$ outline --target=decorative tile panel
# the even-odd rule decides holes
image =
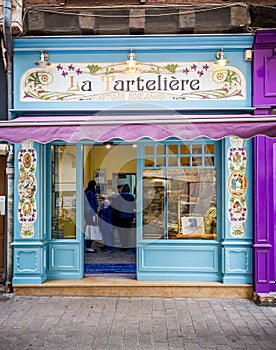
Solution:
[[[247,219],[247,204],[246,200],[247,182],[246,174],[245,174],[247,163],[247,150],[244,146],[244,140],[238,137],[230,137],[230,146],[228,150],[227,160],[228,162],[228,168],[230,173],[228,179],[228,191],[230,196],[228,203],[228,218],[231,223],[230,231],[232,237],[243,237],[245,233],[245,226],[244,224]]]
[[[34,236],[34,224],[37,218],[37,206],[35,196],[37,184],[36,186],[36,174],[37,156],[36,151],[33,146],[34,146],[34,142],[32,140],[28,140],[21,143],[21,147],[18,152],[18,156],[17,156],[19,171],[19,175],[17,183],[17,187],[19,195],[19,200],[17,210],[17,214],[18,220],[20,224],[20,233],[21,237],[25,238],[29,238]]]

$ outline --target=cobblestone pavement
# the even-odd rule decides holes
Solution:
[[[0,296],[0,350],[62,349],[97,350],[103,349],[114,350],[118,349],[129,350],[162,350],[187,349],[191,350],[202,349],[247,349],[251,350],[258,349],[272,350],[276,348],[276,307],[259,307],[252,300],[236,299],[177,299],[155,298],[69,297],[20,297],[4,294]]]

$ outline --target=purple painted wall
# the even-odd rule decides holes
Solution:
[[[255,291],[258,293],[267,293],[276,291],[276,286],[275,282],[276,276],[276,139],[270,139],[263,136],[257,136],[255,140],[255,206],[254,210],[255,214],[254,237],[254,242],[253,246],[254,252],[254,271]]]
[[[270,109],[272,106],[276,106],[276,37],[276,30],[261,30],[257,31],[254,45],[253,77],[253,106],[261,109],[266,108]]]
[[[254,275],[255,291],[258,293],[267,293],[276,291],[276,138],[270,139],[263,136],[256,136],[254,142],[254,161],[255,159],[254,173],[255,195],[254,200],[255,206],[254,211],[255,215],[254,236]],[[256,33],[254,48],[253,77],[253,106],[256,107],[255,114],[260,115],[272,114],[276,107],[276,30],[261,30]]]

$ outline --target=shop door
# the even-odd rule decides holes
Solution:
[[[6,172],[6,157],[4,156],[0,156],[0,180],[1,178],[0,185],[0,282],[4,281],[3,280],[4,260],[4,243],[5,223],[5,214],[4,210],[5,206],[6,183],[5,170]]]
[[[117,185],[128,185],[130,195],[135,198],[136,184],[136,162],[137,158],[136,149],[133,145],[111,143],[108,148],[106,145],[88,145],[84,146],[84,190],[88,185],[89,181],[96,180],[96,193],[99,213],[105,205],[107,200],[112,210],[115,208],[116,199],[119,194]],[[102,235],[102,239],[94,240],[90,243],[88,239],[85,240],[85,246],[84,271],[85,275],[98,274],[111,274],[132,276],[136,275],[136,220],[134,219],[130,227],[126,228],[125,231],[118,228],[116,219],[110,226],[109,219],[107,224],[102,221],[99,225],[103,230]],[[123,238],[124,232],[127,236],[127,241]],[[85,220],[84,233],[87,225]]]

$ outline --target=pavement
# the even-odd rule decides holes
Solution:
[[[138,298],[96,297],[19,297],[12,294],[0,294],[0,350],[42,350],[72,349],[85,350],[160,350],[247,349],[252,350],[257,349],[276,350],[276,307],[257,306],[252,300],[244,299],[206,299]]]

